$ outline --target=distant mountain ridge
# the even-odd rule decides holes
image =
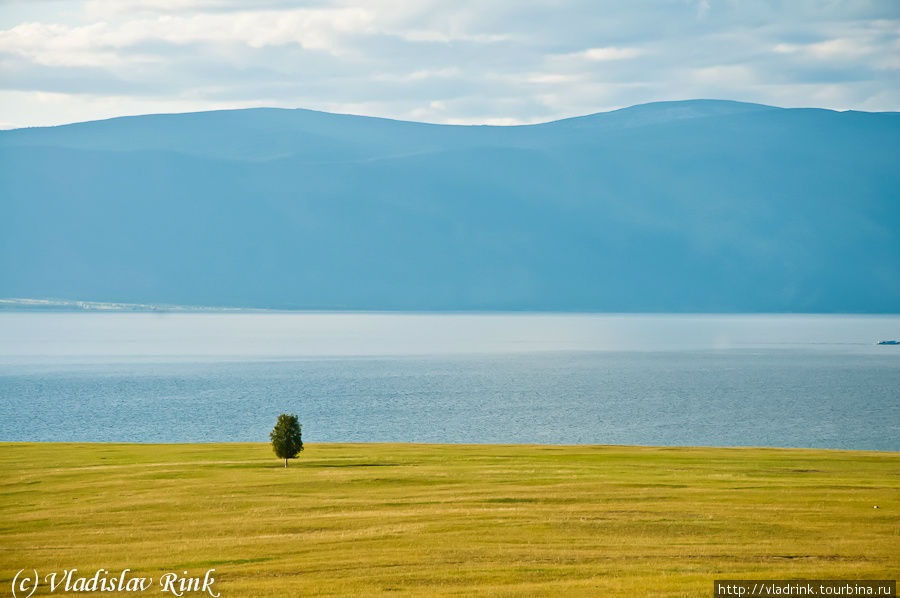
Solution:
[[[578,130],[589,131],[619,130],[667,122],[766,110],[781,110],[766,105],[714,100],[695,100],[688,102],[660,102],[533,125],[503,126],[473,125],[464,126],[423,123],[344,114],[335,114],[304,109],[258,108],[120,117],[51,127],[37,127],[0,131],[0,146],[50,145],[59,147],[110,151],[159,150],[230,159],[269,159],[317,151],[312,157],[324,160],[339,143],[348,154],[341,159],[352,159],[354,153],[368,157],[389,155],[391,147],[407,153],[462,145],[499,143],[530,147],[547,141],[531,133],[537,129],[553,138]]]
[[[900,114],[788,109],[714,99],[650,104],[547,123],[509,127],[437,125],[309,111],[267,108],[121,118],[53,127],[0,131],[0,297],[58,298],[102,302],[315,309],[768,312],[899,312],[900,304]]]

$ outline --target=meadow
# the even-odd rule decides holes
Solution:
[[[0,443],[0,575],[0,593],[8,596],[13,576],[21,569],[37,569],[40,574],[74,568],[90,576],[98,569],[154,577],[170,571],[199,576],[214,567],[215,591],[223,597],[310,596],[712,596],[713,579],[808,578],[833,579],[900,578],[900,453],[785,449],[592,446],[358,444],[312,444],[285,469],[266,444],[100,444]],[[164,595],[153,589],[138,595]],[[34,596],[49,595],[43,586]]]

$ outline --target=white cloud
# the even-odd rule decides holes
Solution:
[[[462,71],[455,67],[449,67],[441,69],[424,69],[411,72],[397,73],[378,73],[373,75],[373,79],[378,81],[397,82],[419,82],[431,79],[449,79],[463,76]]]
[[[710,5],[708,0],[699,0],[697,3],[697,14],[698,18],[702,18],[706,17],[710,9]]]
[[[567,74],[555,73],[539,72],[537,73],[528,74],[526,80],[530,83],[541,85],[551,84],[552,85],[573,83],[582,78],[576,74]]]
[[[720,85],[746,85],[751,83],[755,80],[755,75],[752,68],[745,65],[716,65],[695,69],[691,71],[691,77],[695,82],[704,83],[710,83]]]
[[[181,12],[194,10],[215,9],[224,6],[222,0],[89,0],[84,3],[84,11],[90,18],[105,19],[119,15],[126,15],[141,12]]]
[[[40,64],[102,64],[109,59],[110,51],[125,49],[146,42],[160,42],[182,45],[212,43],[240,44],[253,48],[293,44],[306,48],[340,54],[342,49],[338,36],[371,33],[372,14],[360,8],[344,8],[332,10],[304,9],[285,11],[253,11],[233,13],[204,13],[188,16],[163,15],[153,18],[129,20],[115,24],[103,21],[84,26],[69,26],[57,24],[25,23],[6,31],[0,31],[0,51],[13,52],[30,57]],[[72,54],[82,57],[72,61]]]
[[[804,44],[779,43],[772,49],[775,53],[793,56],[807,61],[830,64],[851,63],[863,61],[871,67],[883,69],[900,69],[900,31],[894,40],[884,40],[872,35],[859,35],[852,37],[837,38]]]
[[[648,0],[639,4],[602,0],[452,2],[389,0],[56,0],[47,3],[13,2],[0,23],[0,99],[4,122],[23,125],[78,120],[119,114],[262,105],[302,107],[438,122],[515,123],[542,121],[650,101],[696,97],[717,97],[782,105],[883,110],[900,108],[900,19],[895,0],[821,3],[810,0],[768,3]]]
[[[639,48],[619,47],[599,47],[597,48],[591,48],[576,54],[592,61],[603,61],[620,60],[634,58],[645,53],[645,51]]]

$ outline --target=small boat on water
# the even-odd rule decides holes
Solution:
[[[878,345],[900,345],[900,341],[896,340],[883,340],[876,343]]]

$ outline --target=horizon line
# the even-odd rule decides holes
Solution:
[[[814,106],[805,106],[787,107],[741,100],[714,98],[691,98],[676,100],[659,100],[646,102],[583,114],[579,114],[546,120],[508,124],[474,123],[449,123],[418,121],[391,117],[330,111],[310,108],[298,107],[269,106],[265,105],[229,108],[215,108],[207,110],[194,110],[182,112],[156,112],[133,114],[125,114],[82,121],[77,121],[48,125],[30,125],[5,128],[0,127],[0,135],[4,132],[37,129],[44,129],[105,122],[123,119],[154,117],[181,116],[258,110],[299,111],[343,117],[378,120],[439,127],[471,127],[514,128],[547,125],[577,119],[610,114],[641,107],[663,104],[709,103],[721,103],[754,106],[760,109],[787,110],[814,110],[838,113],[883,114],[896,114],[900,111],[871,111],[852,109],[841,110]]]

